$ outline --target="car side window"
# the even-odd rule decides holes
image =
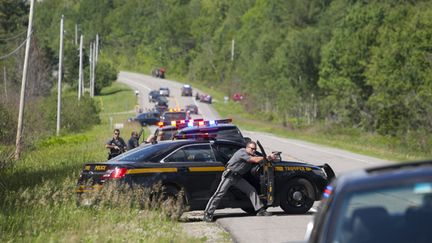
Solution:
[[[176,151],[163,160],[165,161],[163,162],[208,162],[213,163],[211,162],[216,162],[212,151],[209,145],[193,145],[191,146],[186,146]]]
[[[236,145],[230,144],[219,144],[215,146],[217,151],[221,156],[219,156],[223,163],[226,163],[234,154],[236,152],[242,147]]]

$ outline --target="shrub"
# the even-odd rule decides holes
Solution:
[[[61,115],[61,125],[62,133],[73,132],[79,132],[91,127],[96,124],[100,124],[100,120],[98,115],[99,109],[93,99],[87,96],[83,96],[78,102],[76,95],[67,95],[62,98]],[[52,96],[44,100],[41,107],[44,121],[50,129],[56,129],[57,100],[56,95],[52,95]]]
[[[0,144],[12,144],[15,142],[14,137],[16,133],[17,124],[16,117],[14,117],[10,111],[4,105],[0,104]]]
[[[110,63],[102,60],[97,64],[96,69],[95,93],[97,95],[101,93],[102,88],[110,86],[114,80],[115,81],[117,78],[117,74],[118,72],[114,66]]]

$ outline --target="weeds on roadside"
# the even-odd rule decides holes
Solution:
[[[109,184],[97,193],[88,193],[78,199],[91,199],[94,203],[90,206],[77,206],[78,198],[75,192],[76,184],[75,178],[69,177],[60,184],[50,181],[46,181],[35,187],[6,192],[4,198],[0,200],[0,242],[17,241],[56,241],[68,242],[87,241],[91,242],[98,241],[108,241],[117,242],[121,241],[170,242],[175,239],[176,242],[192,242],[196,240],[182,234],[181,228],[175,222],[177,212],[181,211],[182,200],[174,200],[163,194],[163,187],[148,189],[135,187],[131,190],[130,186],[116,185],[115,183]]]

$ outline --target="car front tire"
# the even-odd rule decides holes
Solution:
[[[280,196],[280,205],[283,210],[288,214],[303,214],[308,212],[313,205],[315,200],[314,199],[314,190],[312,184],[307,180],[303,178],[296,178],[289,181],[282,189]]]

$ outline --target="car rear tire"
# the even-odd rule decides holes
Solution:
[[[283,210],[288,214],[303,214],[308,212],[313,205],[315,200],[314,197],[314,190],[312,184],[308,180],[301,178],[296,178],[289,181],[283,188],[280,195],[280,205]]]

